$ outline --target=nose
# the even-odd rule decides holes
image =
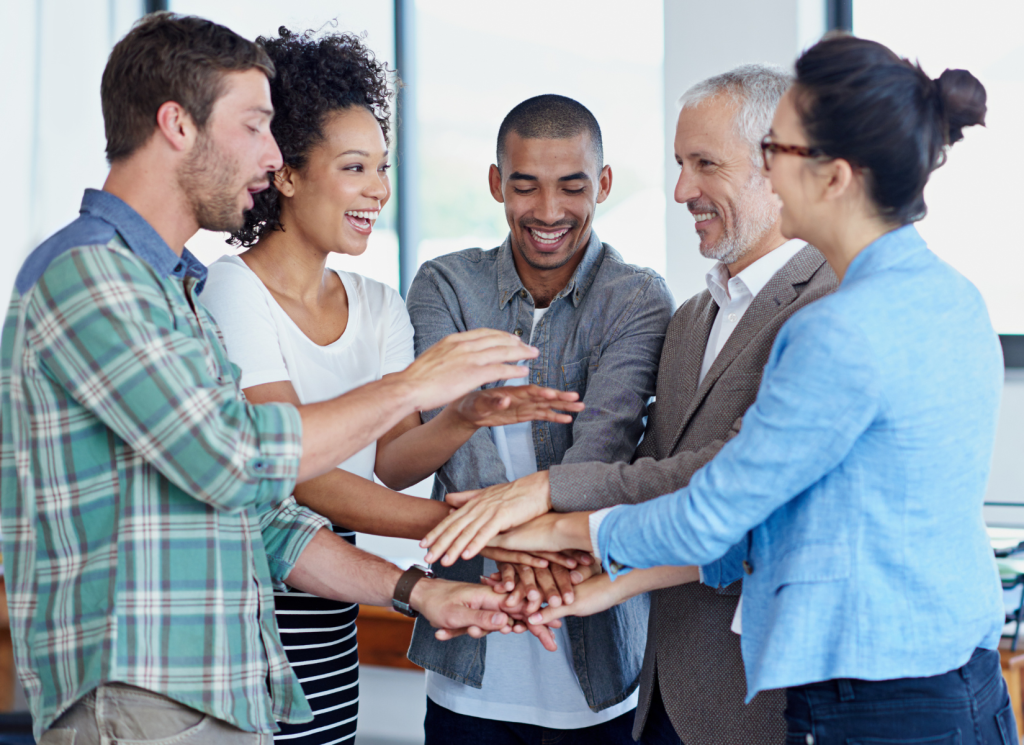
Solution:
[[[390,186],[388,177],[386,171],[377,171],[372,173],[367,181],[363,196],[385,202],[390,194]]]
[[[701,192],[694,176],[684,164],[681,168],[674,192],[674,198],[676,202],[682,204],[699,199]]]
[[[283,157],[276,141],[273,137],[269,130],[265,133],[265,142],[262,167],[264,171],[279,171],[283,166]]]
[[[564,210],[556,192],[542,188],[537,203],[534,209],[534,217],[539,220],[550,225],[561,221],[564,216]]]

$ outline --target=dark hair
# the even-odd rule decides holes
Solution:
[[[278,74],[271,83],[271,95],[275,113],[270,127],[281,151],[284,164],[298,171],[306,166],[310,152],[325,139],[324,126],[332,113],[355,106],[365,107],[373,114],[387,139],[389,132],[390,102],[393,92],[388,80],[390,71],[362,42],[359,36],[347,33],[331,33],[317,38],[314,31],[297,34],[281,26],[278,38],[259,37],[256,42],[261,44],[274,63]],[[271,181],[270,188],[254,195],[254,208],[246,213],[243,227],[233,233],[228,242],[233,245],[252,246],[263,236],[281,228],[279,193]]]
[[[275,67],[260,47],[225,27],[201,18],[165,12],[158,12],[143,16],[113,48],[103,73],[101,85],[101,98],[107,144],[106,155],[110,163],[129,157],[151,137],[155,128],[157,110],[166,102],[175,101],[185,109],[199,129],[204,129],[216,101],[223,92],[223,73],[257,68],[273,79]]]
[[[571,98],[554,94],[544,94],[523,101],[511,110],[500,125],[497,142],[497,164],[500,171],[503,165],[505,144],[508,134],[514,132],[524,139],[565,139],[574,137],[583,132],[589,132],[595,151],[598,169],[603,168],[603,147],[601,131],[596,119],[586,107]]]
[[[845,35],[827,37],[806,51],[796,63],[795,103],[810,145],[865,170],[868,192],[883,217],[902,225],[921,219],[927,212],[922,192],[932,171],[943,164],[947,147],[963,138],[963,127],[985,123],[986,93],[981,83],[966,70],[945,70],[937,80],[930,79],[917,64],[901,58],[880,43]]]

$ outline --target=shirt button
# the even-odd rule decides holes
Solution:
[[[808,733],[806,736],[805,741],[807,745],[814,745],[815,741],[813,734]]]
[[[731,312],[728,316],[729,323],[730,322],[735,322],[736,320],[736,314]]]
[[[520,337],[524,334],[523,333],[522,329],[518,328],[514,332],[516,336]]]
[[[251,464],[253,470],[259,472],[265,470],[265,462],[261,460],[256,460]]]
[[[527,297],[527,293],[525,289],[521,289],[523,290],[520,290],[519,295],[523,298]]]
[[[743,560],[742,565],[744,570],[746,574],[751,575],[753,572],[753,568],[751,564],[748,560]]]

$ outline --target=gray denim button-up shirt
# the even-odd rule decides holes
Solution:
[[[552,300],[550,309],[533,331],[534,300],[522,283],[515,268],[509,239],[493,250],[469,249],[423,263],[410,289],[407,304],[414,327],[417,355],[448,334],[484,327],[500,329],[523,336],[541,351],[530,364],[529,383],[578,392],[587,406],[569,425],[534,421],[532,427],[538,470],[560,463],[629,461],[642,434],[648,401],[655,391],[658,360],[674,303],[664,280],[655,271],[626,264],[613,248],[601,242],[592,231],[584,257],[566,287]],[[596,712],[626,699],[636,687],[645,647],[649,604],[644,594],[592,618],[566,618],[576,673],[589,706]],[[476,688],[482,687],[487,640],[465,636],[438,643],[428,623],[419,619],[408,656],[414,663]],[[506,471],[488,430],[481,429],[440,469],[435,480],[433,498],[443,500],[446,493],[489,486],[506,481]],[[477,582],[482,571],[482,557],[445,568],[436,563],[433,569],[446,578]],[[440,410],[423,413],[427,421]]]

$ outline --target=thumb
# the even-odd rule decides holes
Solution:
[[[491,610],[479,610],[463,607],[454,607],[446,616],[444,623],[445,628],[452,629],[466,629],[474,626],[484,631],[499,631],[509,623],[509,617],[504,612]]]

